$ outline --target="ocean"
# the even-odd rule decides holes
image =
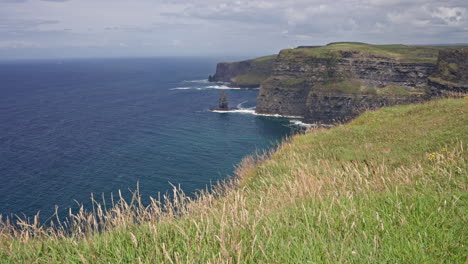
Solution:
[[[247,155],[273,147],[294,131],[289,119],[273,117],[257,116],[253,114],[258,90],[227,89],[226,84],[206,82],[207,76],[214,73],[218,58],[136,58],[132,59],[84,59],[0,62],[0,216],[17,215],[31,217],[39,211],[43,220],[52,215],[56,205],[63,216],[70,208],[77,209],[77,203],[89,203],[91,193],[99,197],[103,194],[107,197],[121,190],[128,197],[130,189],[135,189],[138,182],[142,198],[167,193],[174,185],[179,185],[186,193],[191,194],[233,174],[235,166]],[[226,91],[230,107],[240,109],[234,113],[214,113],[208,110],[217,106],[221,89]]]

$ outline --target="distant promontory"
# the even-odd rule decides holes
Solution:
[[[244,61],[218,63],[216,72],[209,81],[222,81],[241,88],[260,88],[257,100],[256,112],[260,114],[276,114],[288,116],[302,116],[306,122],[328,124],[347,121],[357,116],[364,111],[392,105],[416,103],[443,96],[453,96],[468,93],[468,47],[420,46],[394,45],[375,45],[352,42],[337,42],[322,46],[305,46],[283,50],[278,54]]]

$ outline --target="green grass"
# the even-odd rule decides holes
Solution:
[[[468,129],[468,99],[445,99],[418,105],[399,106],[368,112],[348,124],[331,129],[318,129],[304,135],[296,135],[267,156],[246,158],[237,170],[239,176],[209,193],[204,193],[196,200],[191,200],[176,191],[176,199],[162,207],[156,200],[150,207],[142,207],[136,199],[133,205],[121,203],[108,213],[96,209],[96,214],[77,213],[73,235],[66,235],[46,230],[33,223],[29,227],[23,222],[23,229],[15,229],[4,222],[0,224],[0,263],[248,263],[464,263],[468,261],[467,243],[468,197],[467,155]],[[101,226],[102,232],[94,231],[96,225]]]
[[[265,80],[270,76],[268,74],[256,73],[258,74],[252,73],[250,73],[248,74],[239,75],[234,78],[234,82],[239,85],[248,86],[258,86]]]
[[[307,82],[306,81],[304,78],[291,78],[287,79],[284,79],[279,82],[279,86],[282,87],[295,87],[303,85]]]
[[[236,76],[234,79],[235,83],[241,86],[258,86],[266,79],[270,76],[273,68],[273,63],[275,62],[277,55],[267,56],[261,57],[251,60],[250,59],[251,65],[249,69],[248,73]]]
[[[431,76],[432,80],[433,81],[438,82],[445,85],[453,85],[457,86],[457,82],[458,83],[460,83],[458,85],[463,85],[463,75],[465,74],[458,64],[454,63],[449,63],[446,61],[441,60],[438,63],[436,72]]]
[[[392,95],[407,96],[415,94],[422,94],[425,92],[423,91],[419,91],[411,92],[399,86],[395,85],[389,85],[382,88],[377,89],[377,94],[384,95]]]
[[[403,61],[404,62],[413,62],[436,63],[439,50],[445,49],[448,47],[438,46],[410,46],[398,44],[392,45],[374,45],[356,42],[336,42],[319,48],[309,49],[290,49],[281,51],[281,56],[294,57],[301,56],[319,58],[328,58],[332,54],[339,55],[338,51],[357,51],[374,55],[387,57]]]
[[[430,76],[428,79],[433,82],[434,82],[447,86],[457,87],[458,86],[465,86],[466,88],[466,85],[458,83],[459,82],[454,82],[438,77],[434,76]]]
[[[312,88],[316,91],[329,92],[334,92],[350,94],[366,94],[371,95],[408,96],[419,94],[423,94],[425,92],[421,90],[409,91],[402,87],[395,85],[390,85],[380,88],[370,87],[356,80],[348,79],[342,81],[330,82],[316,85]]]
[[[460,70],[459,69],[458,65],[454,63],[450,63],[449,65],[448,63],[448,66],[451,70],[456,72],[456,71]]]
[[[271,55],[259,57],[252,60],[253,62],[257,63],[268,62],[268,63],[275,60],[277,56],[276,53],[275,55]]]
[[[314,86],[314,90],[316,90],[330,92],[351,93],[376,94],[376,92],[375,88],[370,88],[366,86],[360,82],[355,80],[341,80],[343,81],[334,82],[330,82]]]

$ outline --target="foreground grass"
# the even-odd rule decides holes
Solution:
[[[69,226],[74,231],[70,234],[63,233],[59,228],[47,229],[35,223],[21,223],[22,229],[15,228],[6,222],[0,223],[0,263],[52,263],[56,262],[79,263],[340,263],[467,263],[467,184],[468,100],[464,99],[436,101],[420,105],[400,106],[369,112],[348,124],[330,130],[320,130],[297,136],[284,143],[268,157],[246,158],[236,172],[240,175],[209,193],[202,193],[198,200],[191,200],[175,189],[174,197],[163,204],[155,200],[147,207],[140,205],[138,197],[131,203],[120,202],[112,210],[104,211],[96,204],[95,213],[77,212]]]

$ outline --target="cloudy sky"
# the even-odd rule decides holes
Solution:
[[[335,41],[360,41],[379,44],[388,43],[421,44],[438,43],[468,43],[468,0],[414,0],[410,1],[396,0],[200,0],[0,0],[0,59],[114,56],[118,57],[129,56],[220,55],[255,55],[276,53],[279,49],[300,45],[317,45]]]

